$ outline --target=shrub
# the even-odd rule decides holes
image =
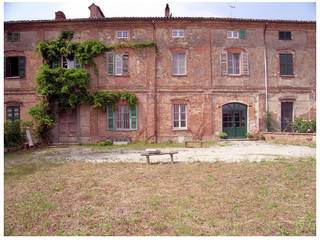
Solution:
[[[222,139],[226,139],[228,135],[228,134],[224,132],[220,132],[219,137]]]
[[[316,120],[311,120],[309,121],[302,118],[297,118],[293,123],[292,127],[295,132],[304,133],[315,133],[316,131]]]
[[[106,141],[98,142],[97,145],[102,146],[112,145],[114,143],[109,139],[104,140]]]
[[[4,146],[7,147],[17,147],[23,145],[23,144],[26,140],[25,132],[25,128],[22,127],[23,123],[22,121],[17,120],[12,122],[10,121],[5,121],[4,124]]]

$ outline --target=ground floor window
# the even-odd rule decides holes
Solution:
[[[120,105],[116,107],[115,112],[112,108],[112,106],[108,106],[107,113],[107,129],[110,130],[136,130],[138,127],[138,121],[137,106],[131,107],[127,105]]]
[[[16,120],[20,120],[20,107],[18,106],[8,106],[6,109],[6,118],[8,121],[12,121],[12,122]]]
[[[281,131],[286,132],[292,132],[293,113],[293,102],[281,102]]]
[[[185,129],[187,128],[186,111],[186,105],[184,104],[174,104],[173,107],[173,125],[174,129]]]

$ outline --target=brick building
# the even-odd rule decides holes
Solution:
[[[159,52],[157,57],[153,48],[135,49],[121,48],[94,58],[100,74],[95,76],[92,67],[82,66],[91,73],[91,88],[95,91],[128,90],[134,92],[138,98],[137,109],[129,109],[126,102],[120,102],[116,112],[109,111],[105,113],[88,105],[81,105],[71,114],[61,113],[53,133],[53,143],[94,143],[99,139],[129,137],[133,140],[168,141],[181,141],[193,139],[215,140],[222,131],[227,132],[230,138],[244,137],[247,132],[266,128],[266,112],[270,112],[272,122],[271,127],[273,131],[290,131],[290,122],[299,117],[311,120],[316,118],[316,23],[307,21],[268,20],[221,18],[183,17],[171,17],[169,6],[165,10],[165,17],[126,17],[106,18],[99,7],[93,4],[90,7],[90,18],[76,19],[66,19],[64,13],[57,11],[55,20],[11,21],[4,23],[4,46],[5,66],[4,91],[5,117],[9,120],[16,119],[29,120],[28,110],[40,101],[35,89],[35,78],[37,71],[43,60],[34,50],[39,42],[58,38],[64,30],[74,31],[73,41],[97,40],[107,45],[125,42],[156,42]],[[74,63],[68,61],[65,67],[74,67]]]

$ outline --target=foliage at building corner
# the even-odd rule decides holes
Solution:
[[[128,102],[129,108],[137,104],[137,98],[134,93],[127,91],[118,91],[106,92],[102,91],[94,93],[90,92],[90,74],[84,69],[70,69],[62,68],[57,62],[61,61],[62,55],[72,61],[76,56],[82,65],[93,66],[97,75],[97,69],[93,58],[107,51],[119,48],[130,48],[141,49],[147,47],[155,47],[155,53],[158,57],[158,47],[154,42],[122,43],[110,46],[106,46],[101,42],[92,40],[81,42],[72,42],[73,36],[73,32],[69,31],[64,31],[60,37],[55,40],[48,40],[41,42],[37,45],[36,50],[43,58],[45,62],[39,69],[36,78],[36,90],[42,97],[41,102],[37,105],[29,110],[29,114],[33,115],[38,131],[38,135],[44,140],[49,141],[51,129],[55,126],[56,115],[62,111],[71,112],[78,104],[93,104],[93,108],[99,108],[106,112],[108,104],[112,106],[114,110],[117,102],[123,100]]]

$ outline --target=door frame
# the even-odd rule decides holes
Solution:
[[[234,134],[231,136],[228,135],[227,139],[228,138],[245,138],[246,136],[245,134],[247,133],[248,125],[248,105],[240,102],[230,102],[223,105],[222,106],[222,131],[223,131],[227,128],[225,127],[224,126],[224,113],[228,112],[232,112],[232,127],[229,127],[235,130],[233,130]],[[235,125],[234,127],[236,120],[235,122],[235,117],[236,113],[241,113],[241,111],[245,119],[245,127],[241,127],[242,119],[240,119],[240,125],[239,129],[242,128],[243,128],[244,134],[240,136],[236,136],[236,132],[235,132],[237,127]],[[223,109],[226,108],[227,106],[231,106],[233,103],[234,107],[235,108],[227,109]],[[245,110],[244,108],[245,106]]]

